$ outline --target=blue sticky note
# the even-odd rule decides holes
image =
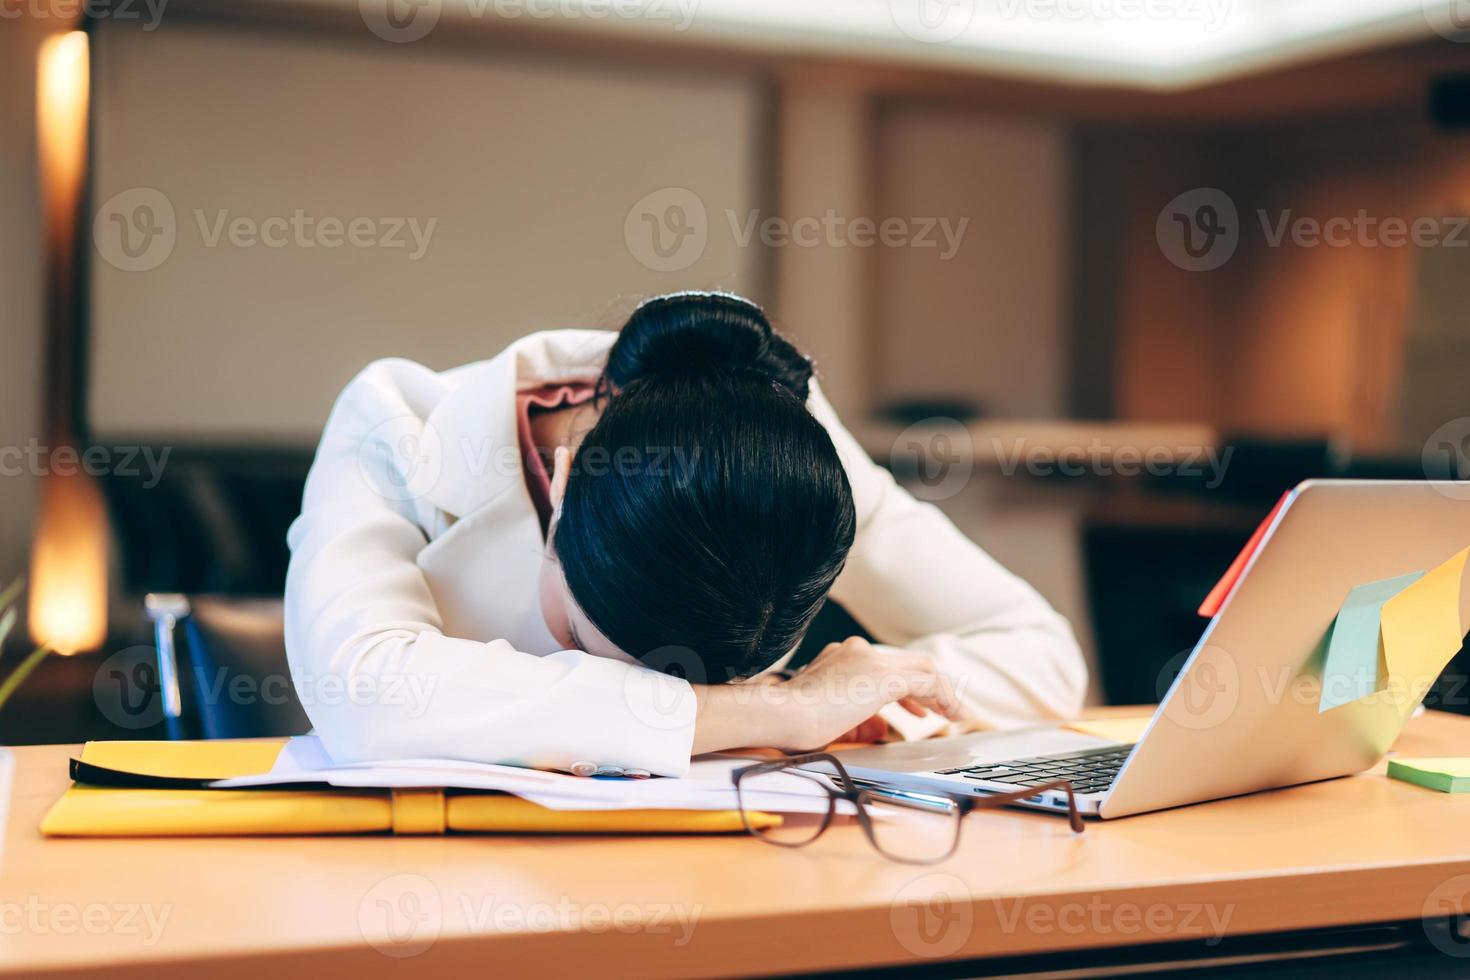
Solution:
[[[1330,630],[1324,663],[1319,711],[1325,711],[1359,699],[1380,690],[1387,683],[1387,672],[1380,639],[1381,612],[1383,604],[1424,576],[1423,571],[1357,586],[1350,591]]]

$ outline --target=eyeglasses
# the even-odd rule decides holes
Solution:
[[[980,796],[952,795],[935,791],[901,792],[875,787],[858,787],[835,755],[819,752],[756,763],[731,772],[744,826],[755,837],[780,847],[797,848],[813,842],[827,830],[838,810],[851,808],[871,845],[887,859],[913,864],[934,864],[948,859],[958,848],[963,817],[972,811],[1026,801],[1050,791],[1065,792],[1071,829],[1078,834],[1085,830],[1070,781],[1059,780],[1011,792]],[[804,812],[772,814],[778,803],[790,807],[792,795],[806,797]],[[800,768],[820,763],[832,771],[820,775]]]

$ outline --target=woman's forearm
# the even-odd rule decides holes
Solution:
[[[749,683],[716,685],[692,685],[699,705],[692,750],[693,754],[747,747],[769,747],[788,748],[802,743],[801,726],[803,712],[790,696],[784,681],[757,681]]]

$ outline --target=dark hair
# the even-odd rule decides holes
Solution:
[[[774,331],[761,309],[745,299],[722,293],[677,293],[647,301],[634,311],[611,350],[600,387],[608,397],[604,413],[576,451],[554,542],[571,595],[594,624],[619,648],[658,670],[681,666],[690,680],[716,683],[749,676],[770,665],[800,641],[844,563],[856,528],[849,480],[828,433],[805,407],[813,367],[807,359]]]

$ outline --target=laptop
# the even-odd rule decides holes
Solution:
[[[893,790],[984,795],[1069,779],[1083,814],[1112,818],[1358,773],[1375,765],[1385,754],[1436,678],[1430,677],[1321,711],[1322,663],[1326,635],[1348,591],[1357,585],[1435,568],[1470,544],[1470,482],[1312,480],[1301,484],[1288,495],[1222,606],[1203,632],[1136,745],[1048,726],[866,747],[836,753],[856,781]],[[1052,790],[1029,799],[1022,806],[1066,812],[1066,794]],[[1470,621],[1462,586],[1460,624]]]

